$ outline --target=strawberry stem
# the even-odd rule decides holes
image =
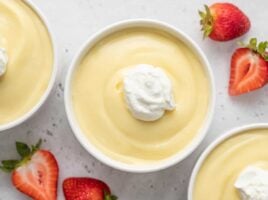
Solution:
[[[42,142],[41,138],[37,143],[36,145],[32,145],[31,148],[26,144],[21,142],[16,142],[16,147],[17,151],[21,158],[20,160],[4,160],[0,163],[2,163],[2,167],[0,164],[0,169],[5,172],[11,172],[22,165],[31,160],[32,155],[40,148]]]
[[[265,61],[268,61],[268,54],[267,50],[268,46],[268,41],[265,41],[258,43],[257,38],[251,38],[249,42],[249,44],[245,44],[241,42],[240,45],[250,49],[256,53],[257,53],[263,57]]]
[[[109,194],[105,191],[104,194],[104,200],[117,200],[118,198],[116,196]]]
[[[214,20],[209,8],[206,4],[205,6],[204,4],[205,10],[204,12],[199,10],[199,15],[201,19],[200,20],[200,25],[202,26],[201,31],[203,31],[203,38],[205,38],[209,36],[213,30],[213,26]]]

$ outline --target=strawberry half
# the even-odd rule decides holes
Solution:
[[[248,17],[236,6],[230,3],[215,3],[209,7],[205,4],[205,12],[199,11],[199,14],[201,18],[200,23],[202,26],[202,30],[204,34],[204,37],[209,37],[214,40],[219,41],[226,41],[231,40],[240,36],[244,34],[249,31],[251,25]]]
[[[238,95],[252,91],[262,87],[267,83],[268,79],[268,67],[267,63],[268,57],[266,53],[266,49],[268,44],[268,42],[262,42],[257,45],[257,40],[258,39],[254,38],[250,40],[250,44],[243,48],[237,49],[232,56],[231,63],[231,68],[229,86],[229,94],[232,96]]]
[[[48,151],[44,150],[40,150],[41,140],[34,146],[30,147],[25,144],[20,142],[16,142],[16,147],[17,151],[22,158],[19,160],[6,160],[2,161],[2,166],[0,166],[1,169],[6,172],[12,172],[12,182],[15,187],[21,192],[35,200],[57,200],[57,191],[58,171],[59,171],[57,162],[54,156]]]
[[[99,180],[91,178],[86,178],[80,177],[82,178],[77,178],[73,177],[75,178],[69,178],[64,180],[63,185],[63,189],[66,200],[115,200],[118,198],[113,195],[111,195],[111,193],[110,189],[107,184]]]

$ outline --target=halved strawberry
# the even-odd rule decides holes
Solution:
[[[41,144],[41,140],[34,146],[30,147],[25,144],[20,142],[16,142],[16,147],[18,152],[21,157],[21,160],[8,160],[2,161],[2,166],[0,166],[1,169],[7,172],[12,172],[12,180],[13,184],[18,190],[27,195],[35,200],[57,200],[57,191],[58,171],[59,171],[57,162],[53,154],[48,151],[39,149]]]
[[[73,178],[69,178],[64,180],[63,185],[63,189],[66,200],[115,200],[118,198],[113,195],[111,195],[111,193],[110,189],[107,184],[102,181],[96,179],[90,178],[78,177],[80,178],[74,177]]]
[[[262,42],[257,45],[257,40],[258,39],[254,38],[250,40],[250,44],[243,48],[237,49],[232,56],[231,63],[231,68],[229,86],[229,94],[233,96],[238,95],[252,91],[262,87],[267,83],[268,79],[268,70],[266,61],[268,58],[266,54],[266,50],[268,42]]]

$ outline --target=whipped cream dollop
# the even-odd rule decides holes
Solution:
[[[7,69],[8,60],[8,56],[6,50],[4,48],[0,48],[0,77],[5,74],[5,73]]]
[[[250,166],[241,172],[241,173],[235,183],[235,188],[237,188],[240,194],[241,198],[241,200],[268,200],[268,171],[262,169],[257,167]]]
[[[170,80],[166,74],[161,68],[146,64],[140,64],[130,68],[125,71],[123,75],[124,91],[125,98],[127,105],[133,116],[137,119],[144,121],[154,121],[160,119],[164,114],[166,109],[170,111],[175,109],[176,105],[173,97],[172,84]]]

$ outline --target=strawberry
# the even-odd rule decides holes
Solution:
[[[1,169],[6,172],[12,172],[12,182],[15,187],[21,192],[35,200],[56,200],[57,196],[58,166],[57,162],[53,154],[48,151],[39,149],[41,144],[41,139],[35,146],[30,147],[25,144],[20,142],[16,142],[16,147],[17,151],[22,158],[19,160],[6,160],[2,161],[2,166],[0,166],[0,170]]]
[[[64,180],[63,185],[63,189],[66,200],[115,200],[118,198],[113,195],[111,195],[111,193],[110,189],[107,184],[99,180],[91,178],[85,178],[81,177],[83,178],[69,178]]]
[[[244,48],[240,48],[236,50],[232,56],[231,63],[231,69],[229,87],[229,94],[233,96],[238,95],[252,91],[262,87],[267,83],[268,79],[268,67],[267,63],[268,57],[266,51],[267,45],[268,47],[268,42],[260,42],[257,46],[257,39],[253,37],[250,41],[249,45],[245,46]]]
[[[199,11],[199,14],[201,18],[200,23],[202,25],[202,29],[201,29],[204,33],[204,38],[209,37],[214,40],[219,41],[226,41],[231,40],[240,36],[244,34],[249,31],[251,25],[249,19],[239,8],[234,5],[230,3],[215,3],[209,7],[205,4],[205,12]]]

